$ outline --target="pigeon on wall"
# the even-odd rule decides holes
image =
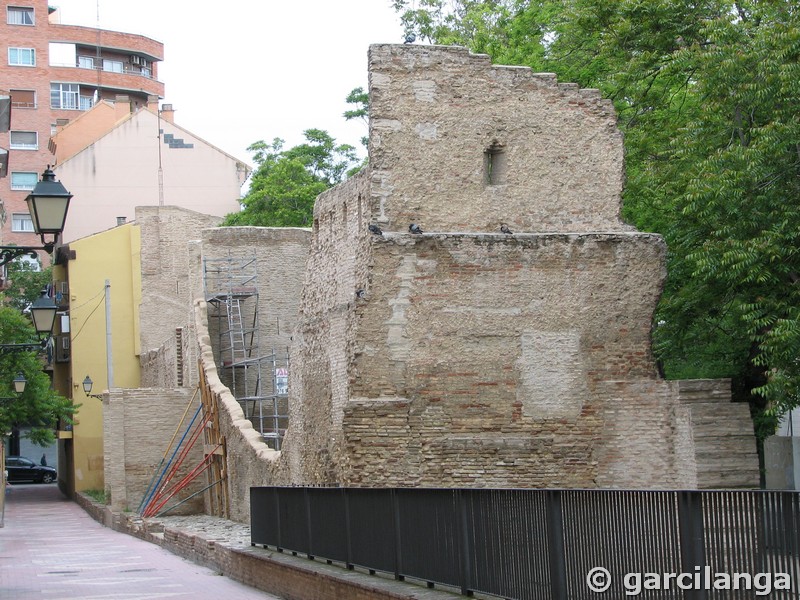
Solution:
[[[413,234],[421,234],[424,232],[423,231],[418,224],[413,223],[409,225],[409,232]]]
[[[376,235],[383,235],[383,233],[380,227],[374,224],[369,224],[368,228],[370,232]]]
[[[513,233],[508,226],[504,223],[502,223],[500,227],[500,231],[505,234],[510,235],[514,234]]]

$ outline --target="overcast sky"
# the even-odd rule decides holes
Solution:
[[[189,2],[184,0],[139,0],[130,3],[117,0],[52,0],[50,4],[59,8],[63,24],[80,25],[143,35],[164,43],[164,59],[159,65],[158,79],[166,85],[163,103],[173,104],[177,124],[233,156],[253,164],[246,147],[258,140],[270,141],[275,137],[284,138],[288,148],[303,141],[302,131],[313,127],[327,130],[340,142],[355,145],[363,155],[359,140],[367,131],[361,122],[343,120],[342,113],[350,107],[343,101],[351,89],[367,85],[367,53],[370,43],[401,43],[403,38],[399,18],[386,0],[230,0],[220,3]]]

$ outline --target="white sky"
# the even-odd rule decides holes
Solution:
[[[344,100],[351,89],[367,85],[367,53],[370,43],[402,43],[403,33],[399,19],[388,0],[230,0],[218,3],[177,0],[139,0],[130,3],[117,0],[51,0],[50,5],[60,8],[61,23],[139,34],[164,43],[164,60],[159,63],[158,79],[166,85],[163,103],[173,104],[177,124],[235,157],[253,164],[246,147],[258,140],[285,139],[286,149],[303,141],[302,131],[311,128],[325,129],[340,143],[353,144],[361,155],[365,154],[358,140],[367,132],[360,120],[345,121],[341,114],[350,107]]]

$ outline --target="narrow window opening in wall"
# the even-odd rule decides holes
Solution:
[[[343,202],[342,209],[342,227],[345,229],[349,228],[348,227],[348,211],[347,204]]]
[[[495,141],[484,153],[484,167],[485,181],[486,185],[498,185],[506,183],[507,171],[507,165],[505,149],[502,145]]]

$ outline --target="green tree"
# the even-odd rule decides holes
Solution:
[[[284,141],[276,137],[270,145],[260,140],[249,147],[257,167],[252,177],[249,191],[242,201],[243,210],[226,216],[223,225],[233,226],[238,225],[293,227],[310,226],[312,219],[314,201],[320,193],[342,181],[357,159],[354,147],[344,144],[337,144],[327,132],[317,129],[309,129],[304,132],[306,143],[284,150]]]
[[[23,311],[40,296],[42,290],[46,288],[52,281],[52,268],[37,269],[29,263],[17,260],[7,264],[8,280],[8,287],[4,290],[3,295],[7,304]]]
[[[353,108],[344,112],[343,115],[346,120],[360,119],[368,127],[369,109],[369,94],[361,87],[357,87],[350,91],[346,99],[347,103],[353,105]],[[369,137],[365,135],[360,138],[360,142],[364,148],[368,148]],[[364,167],[368,159],[365,159],[358,168]]]
[[[41,359],[36,352],[25,352],[0,353],[0,426],[0,435],[7,436],[15,427],[30,427],[28,435],[32,442],[44,446],[54,441],[54,433],[60,419],[69,423],[76,407],[67,399],[61,396],[51,389],[49,376],[43,372]],[[17,309],[7,306],[0,306],[0,344],[30,343],[36,336],[31,324]],[[20,396],[13,391],[13,379],[21,372],[27,381],[25,390]]]
[[[625,138],[626,176],[623,216],[643,230],[663,233],[669,246],[669,278],[656,316],[655,349],[669,377],[733,377],[736,399],[749,401],[763,438],[777,415],[800,403],[800,282],[798,258],[800,162],[800,10],[788,1],[674,0],[567,0],[559,2],[512,0],[396,0],[395,5],[408,29],[437,43],[456,43],[492,55],[494,62],[522,64],[557,73],[561,80],[597,88],[614,101]]]

